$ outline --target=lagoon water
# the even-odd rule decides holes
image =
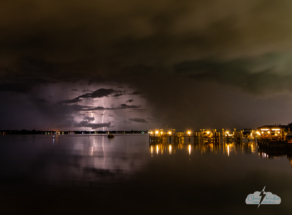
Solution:
[[[216,213],[233,214],[251,214],[255,213],[270,214],[289,214],[292,210],[292,171],[290,154],[285,150],[276,149],[272,150],[261,150],[256,143],[245,140],[240,144],[222,142],[218,145],[185,143],[186,144],[159,144],[149,145],[148,135],[131,134],[133,135],[117,135],[112,140],[102,135],[60,135],[54,138],[47,135],[28,135],[0,136],[0,186],[1,214],[21,214],[25,213],[36,214],[96,214],[100,213],[115,214],[212,214]],[[258,205],[246,205],[245,200],[248,195],[261,190],[265,187],[266,191],[272,192],[281,198],[281,205],[262,205],[257,209]]]

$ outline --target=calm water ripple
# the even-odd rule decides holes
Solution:
[[[31,210],[37,210],[41,207],[48,207],[49,198],[53,198],[63,202],[62,206],[58,206],[73,214],[81,214],[76,209],[89,212],[99,205],[99,210],[113,213],[135,211],[142,214],[155,213],[186,214],[198,212],[212,213],[216,211],[223,211],[228,214],[238,214],[255,213],[259,210],[268,214],[285,213],[291,209],[289,201],[292,197],[292,182],[291,153],[285,149],[262,149],[254,142],[245,140],[240,144],[232,143],[208,144],[204,143],[196,144],[187,142],[183,144],[157,144],[149,145],[148,135],[117,135],[112,140],[102,135],[62,135],[55,137],[43,135],[27,136],[0,136],[0,187],[2,191],[1,198],[7,206],[2,210],[17,214],[32,201],[38,201],[40,206],[32,206]],[[245,205],[245,199],[248,194],[262,190],[265,185],[268,191],[275,193],[282,198],[282,204],[275,206],[262,206],[258,209],[255,205]],[[43,214],[52,213],[56,206],[52,205]],[[10,209],[12,204],[20,204],[19,208]],[[120,209],[110,206],[114,202],[119,205]],[[100,201],[91,205],[93,199]],[[39,202],[38,196],[42,198],[43,202]],[[70,196],[74,196],[74,200],[69,200]],[[85,204],[88,208],[84,209]],[[73,205],[78,202],[82,203]]]

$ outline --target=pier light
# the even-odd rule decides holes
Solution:
[[[163,131],[161,131],[161,136],[163,133]]]
[[[169,133],[167,134],[172,135],[172,132],[170,131],[167,132]]]
[[[270,134],[270,131],[268,131],[268,134]]]
[[[191,133],[191,131],[187,131],[187,134],[190,135]]]
[[[158,134],[160,132],[157,130],[156,129],[155,134]]]
[[[208,136],[210,133],[210,131],[207,131]]]

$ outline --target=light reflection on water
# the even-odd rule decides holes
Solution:
[[[149,147],[151,156],[153,156],[153,149],[156,148],[156,155],[169,154],[167,155],[175,154],[178,152],[186,152],[190,155],[193,153],[191,152],[203,154],[206,153],[212,153],[217,154],[219,153],[228,156],[235,156],[239,154],[250,154],[257,155],[259,159],[264,159],[279,160],[283,159],[288,160],[292,167],[292,150],[285,148],[259,148],[255,140],[250,140],[244,139],[242,143],[237,143],[233,142],[227,143],[222,142],[218,144],[211,143],[185,144],[172,144],[174,143],[168,144],[164,143],[152,144]]]
[[[200,152],[201,154],[208,153],[219,153],[224,154],[228,156],[232,155],[236,155],[237,153],[246,154],[244,153],[249,153],[256,154],[257,150],[257,144],[254,142],[248,141],[250,142],[246,142],[238,144],[234,143],[235,142],[230,143],[226,143],[216,144],[211,143],[205,144],[207,143],[193,144],[172,144],[168,144],[162,143],[156,144],[152,144],[149,146],[150,150],[150,154],[153,155],[154,148],[156,149],[156,153],[157,155],[162,154],[167,154],[171,155],[173,152],[174,154],[178,151],[187,151],[190,156],[193,150],[195,152]]]
[[[52,197],[65,205],[66,210],[72,208],[72,215],[88,207],[88,213],[102,208],[107,214],[111,211],[116,209],[115,213],[121,213],[121,209],[143,214],[153,213],[154,209],[163,214],[188,214],[193,213],[214,214],[221,211],[225,214],[238,214],[238,210],[245,214],[250,214],[256,211],[256,207],[248,206],[244,204],[246,196],[267,186],[267,190],[274,192],[284,200],[279,207],[260,207],[261,211],[266,214],[282,214],[285,210],[292,209],[289,202],[292,190],[291,182],[292,178],[291,153],[285,149],[262,149],[254,142],[245,140],[239,144],[234,142],[217,144],[203,143],[196,144],[188,142],[183,144],[170,144],[166,143],[149,145],[148,135],[116,135],[112,140],[102,135],[60,135],[53,138],[49,136],[37,135],[33,136],[0,136],[0,187],[5,188],[6,192],[2,199],[7,199],[9,211],[15,203],[15,197],[17,204],[29,205],[38,200],[40,195],[43,203],[42,208],[49,210],[50,214],[54,212],[56,208],[50,209]],[[70,199],[63,188],[76,192]],[[31,190],[36,184],[41,186]],[[112,206],[118,204],[119,208]],[[50,191],[53,187],[56,191]],[[76,204],[72,203],[73,198]],[[10,199],[5,197],[10,195]]]
[[[109,139],[104,135],[70,135],[48,136],[37,135],[33,136],[6,136],[0,138],[1,157],[0,159],[3,169],[5,162],[6,171],[1,171],[0,178],[10,177],[29,176],[31,180],[35,181],[44,180],[53,183],[61,183],[70,181],[78,184],[83,182],[104,180],[109,181],[134,174],[139,171],[143,171],[151,162],[159,162],[155,157],[168,156],[178,162],[184,156],[202,159],[197,156],[212,155],[221,155],[229,157],[232,161],[237,156],[251,155],[263,159],[271,159],[275,160],[284,159],[292,164],[291,157],[287,151],[259,149],[257,144],[252,140],[245,140],[241,143],[229,142],[231,143],[221,142],[219,144],[202,142],[195,144],[190,142],[177,144],[171,143],[149,144],[148,135],[116,135],[114,139]],[[221,157],[216,157],[220,163]],[[246,161],[251,157],[245,157]]]
[[[116,135],[114,139],[108,139],[106,135],[68,135],[46,136],[42,135],[26,136],[2,136],[0,139],[0,166],[4,171],[0,171],[0,179],[15,177],[29,177],[29,180],[36,181],[46,181],[50,183],[61,183],[70,181],[74,183],[80,183],[99,180],[113,180],[126,174],[130,174],[141,168],[147,161],[149,154],[146,135]]]

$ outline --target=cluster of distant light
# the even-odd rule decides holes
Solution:
[[[156,130],[151,130],[148,132],[152,137],[152,135],[156,136],[160,136],[163,135],[163,136],[167,135],[172,136],[170,135],[175,135],[175,133],[183,133],[188,135],[189,136],[190,136],[195,133],[191,130],[187,130],[182,132],[176,132],[175,129],[169,130],[165,132],[164,133],[163,129],[154,129]],[[215,133],[216,131],[216,129],[210,130],[200,129],[200,132],[206,135],[211,135]],[[226,135],[224,136],[229,136],[231,135],[229,131],[227,129],[224,133],[224,131],[222,132]]]
[[[232,133],[231,131],[222,129],[222,136],[230,137],[234,137],[237,134],[247,134],[251,137],[275,136],[285,136],[287,135],[286,131],[283,128],[275,126],[277,127],[263,127],[256,130],[246,129],[237,132],[235,128],[233,132]],[[177,136],[175,135],[182,136],[180,135],[187,136],[197,136],[199,133],[205,136],[207,136],[211,137],[216,134],[219,133],[220,136],[220,132],[217,132],[216,133],[216,129],[206,130],[201,128],[199,132],[193,132],[192,130],[188,130],[181,132],[176,132],[175,129],[170,129],[167,131],[162,130],[164,129],[154,129],[156,130],[151,130],[148,132],[150,136],[155,136],[159,137],[164,136]],[[288,133],[290,132],[289,130]]]
[[[148,132],[150,135],[171,135],[175,133],[175,129],[170,130],[166,132],[163,131],[163,129],[157,129],[153,131],[152,130]],[[187,132],[183,132],[189,135],[193,134],[192,133],[192,131],[190,130],[185,131]]]
[[[275,136],[280,135],[280,130],[282,129],[278,128],[271,128],[273,129],[266,128],[262,128],[262,130],[261,128],[259,132],[259,130],[255,133],[260,136],[261,135],[266,135],[271,133],[271,131],[274,131],[274,134]]]

